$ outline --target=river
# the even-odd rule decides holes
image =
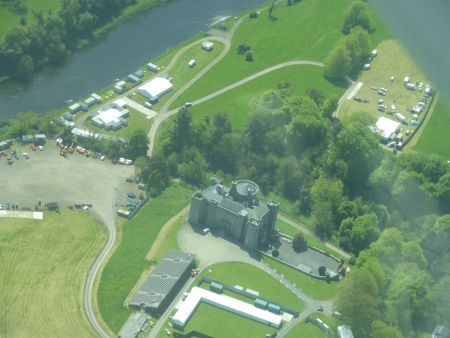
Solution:
[[[41,114],[52,109],[62,107],[67,100],[75,100],[110,84],[117,78],[121,78],[160,55],[169,48],[177,45],[197,34],[207,30],[207,26],[222,16],[232,15],[248,8],[256,6],[264,2],[263,0],[172,0],[139,13],[123,23],[115,27],[97,41],[84,49],[80,50],[68,57],[64,65],[58,68],[49,68],[38,73],[30,83],[26,85],[8,84],[0,86],[0,119],[15,117],[18,112],[31,111]]]

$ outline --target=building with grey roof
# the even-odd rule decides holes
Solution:
[[[260,202],[257,196],[259,189],[257,184],[249,180],[243,180],[233,181],[230,189],[221,184],[217,179],[213,178],[210,186],[202,192],[196,192],[192,198],[189,219],[190,224],[203,226],[221,231],[235,240],[244,243],[245,246],[252,249],[256,249],[261,245],[268,242],[275,232],[275,225],[277,217],[279,204],[272,201],[264,202]]]
[[[122,327],[118,334],[118,338],[137,338],[140,333],[144,331],[147,326],[147,324],[149,317],[146,313],[138,312],[131,315],[130,316]]]
[[[163,312],[189,277],[192,269],[195,264],[195,255],[193,254],[171,251],[169,251],[147,278],[129,302],[129,306],[135,308],[144,310],[152,314],[159,314]]]

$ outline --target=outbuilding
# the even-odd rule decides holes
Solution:
[[[128,80],[133,83],[136,84],[140,83],[142,82],[140,78],[133,74],[129,74],[128,76]]]
[[[66,112],[63,114],[63,118],[68,121],[72,121],[73,120],[73,116],[70,112]]]
[[[34,137],[34,143],[37,145],[44,145],[46,142],[46,135],[44,134],[35,134]]]
[[[83,102],[79,102],[79,104],[81,108],[81,110],[85,112],[88,111],[89,107],[87,103]]]
[[[158,66],[152,63],[149,63],[146,65],[149,70],[155,73],[159,71],[160,71],[161,68]]]
[[[212,51],[213,49],[214,44],[210,41],[206,40],[201,43],[201,48],[207,51]]]
[[[21,139],[22,141],[22,143],[33,143],[34,141],[34,139],[32,135],[23,135]]]
[[[90,107],[97,103],[96,99],[93,97],[92,96],[88,97],[85,101],[84,99],[84,102],[88,107]]]
[[[91,97],[93,97],[97,103],[101,103],[102,101],[102,97],[95,93],[93,93],[92,92]]]
[[[147,98],[149,102],[153,103],[157,102],[160,97],[170,91],[173,87],[172,83],[168,79],[161,77],[157,77],[152,80],[139,87],[137,90],[138,93]]]
[[[6,140],[1,142],[0,143],[0,151],[3,150],[8,149],[12,144],[12,140]]]
[[[143,78],[144,76],[144,71],[142,69],[138,69],[138,70],[134,72],[134,75],[139,78]]]
[[[77,112],[81,109],[81,107],[79,103],[75,103],[73,104],[68,108],[71,113],[73,114]]]
[[[191,68],[192,68],[196,65],[196,61],[195,59],[191,59],[188,63],[188,67]]]

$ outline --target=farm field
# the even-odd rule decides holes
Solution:
[[[448,132],[448,127],[450,124],[450,110],[443,100],[444,99],[439,98],[427,123],[423,127],[422,133],[418,136],[417,143],[411,148],[415,151],[431,154],[435,154],[442,157],[447,160],[450,160],[450,135]]]
[[[261,70],[282,62],[290,60],[304,60],[323,61],[338,39],[343,36],[341,31],[343,14],[352,1],[348,0],[337,1],[321,0],[306,0],[291,6],[279,3],[272,14],[277,19],[269,19],[267,10],[262,11],[258,18],[254,19],[245,18],[233,36],[232,46],[226,57],[180,97],[173,106],[178,106],[183,102],[195,100]],[[381,41],[390,35],[382,23],[373,14],[374,24],[377,29],[371,36],[372,45],[376,46]],[[245,44],[251,47],[254,59],[252,63],[245,61],[244,56],[237,53],[237,49],[240,44]]]
[[[296,287],[312,298],[319,300],[327,300],[335,297],[338,293],[342,284],[339,282],[335,282],[327,283],[327,282],[310,277],[307,275],[281,263],[269,257],[265,256],[263,258],[264,262],[268,264],[271,268],[283,274],[286,279],[292,283],[295,283]]]
[[[119,231],[121,235],[121,240],[105,267],[100,278],[97,295],[98,305],[102,318],[113,332],[118,332],[131,312],[124,307],[124,303],[131,290],[142,275],[146,275],[154,263],[144,260],[161,228],[171,217],[183,209],[188,204],[193,191],[180,185],[174,185],[166,189],[159,197],[149,201],[131,221],[123,223]]]
[[[82,292],[87,272],[106,239],[106,232],[95,218],[79,211],[63,211],[59,214],[46,212],[42,221],[20,219],[0,218],[0,275],[1,281],[0,296],[2,300],[0,333],[0,337],[70,337],[75,335],[79,337],[95,337],[85,316],[82,303]]]
[[[387,108],[386,112],[391,111],[391,105],[395,105],[397,113],[404,115],[408,124],[411,120],[413,116],[410,110],[423,96],[422,90],[409,90],[404,87],[403,80],[406,76],[410,77],[410,82],[414,82],[423,83],[423,90],[429,82],[426,77],[398,41],[394,40],[383,41],[377,48],[379,54],[373,60],[371,64],[371,69],[367,71],[363,71],[356,81],[363,83],[362,87],[354,96],[363,99],[368,99],[370,103],[364,103],[353,100],[345,100],[339,112],[339,117],[344,119],[353,113],[363,111],[369,113],[375,121],[380,117],[384,116],[393,120],[397,120],[394,116],[378,111],[378,106],[377,101],[382,98]],[[387,88],[387,96],[380,96],[374,88]],[[402,125],[402,132],[412,131],[417,127],[409,125]],[[425,114],[423,112],[419,115],[418,122],[422,120]],[[394,81],[390,81],[390,76],[394,76]]]

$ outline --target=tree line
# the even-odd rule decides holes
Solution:
[[[36,20],[36,23],[26,26],[26,20],[21,20],[21,25],[9,29],[0,45],[0,77],[25,80],[31,78],[35,71],[48,64],[58,65],[62,63],[67,55],[74,51],[82,40],[88,40],[92,38],[92,32],[120,14],[123,9],[137,2],[137,0],[63,0],[61,9],[55,13],[50,10],[47,14],[41,11],[33,11],[32,14]]]

